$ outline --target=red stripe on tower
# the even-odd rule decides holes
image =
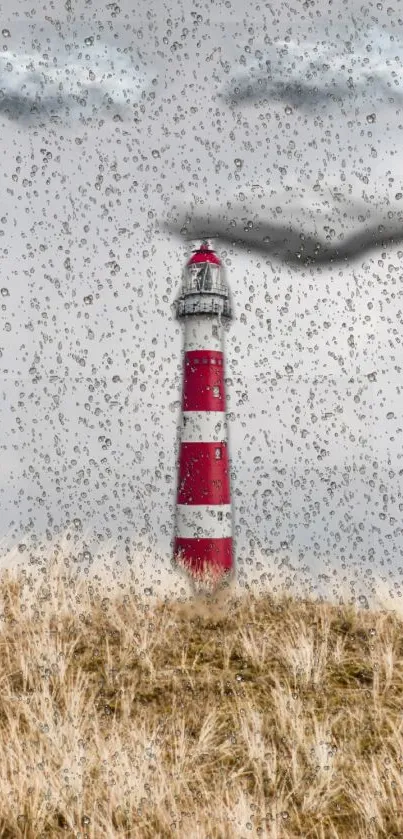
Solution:
[[[219,571],[226,572],[231,572],[233,565],[233,557],[232,538],[209,539],[181,538],[176,536],[175,541],[174,551],[176,555],[182,553],[186,558],[186,565],[191,567],[195,574],[202,574],[206,567],[213,566],[218,566]]]
[[[194,505],[230,504],[230,485],[227,443],[195,442],[181,442],[179,465],[179,476],[177,496],[177,503]]]
[[[208,244],[204,243],[188,262],[185,268],[181,291],[176,301],[176,317],[185,322],[181,429],[176,506],[176,528],[174,544],[174,558],[186,568],[194,578],[219,578],[233,569],[232,519],[226,410],[224,339],[224,330],[232,318],[231,299],[222,264]]]
[[[205,350],[203,351],[191,351],[185,352],[185,364],[182,407],[182,411],[225,411],[226,405],[224,377],[224,360],[222,352]]]

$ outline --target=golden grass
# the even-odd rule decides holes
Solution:
[[[230,587],[215,595],[199,595],[185,602],[159,600],[151,605],[128,585],[108,597],[106,589],[91,580],[74,580],[67,573],[60,555],[51,559],[38,585],[31,574],[5,572],[0,583],[0,837],[47,837],[135,837],[139,839],[246,839],[258,836],[273,839],[358,839],[403,837],[403,635],[401,618],[386,612],[365,611],[279,595],[245,593],[237,596]]]

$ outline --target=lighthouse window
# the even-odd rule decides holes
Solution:
[[[214,324],[212,327],[212,333],[213,337],[218,337],[218,326]]]
[[[216,359],[212,358],[211,359],[211,364],[214,365],[216,364]]]
[[[217,447],[215,450],[215,458],[216,460],[221,459],[222,455],[222,452],[220,447]]]
[[[213,386],[213,396],[215,397],[219,397],[220,395],[220,388],[217,386]]]
[[[218,520],[218,521],[222,521],[223,519],[223,512],[218,512],[217,516]]]

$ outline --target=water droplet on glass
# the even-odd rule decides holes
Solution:
[[[235,165],[238,169],[242,168],[243,164],[243,160],[238,158],[237,157],[234,161]]]

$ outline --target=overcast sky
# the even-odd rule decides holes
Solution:
[[[332,599],[342,577],[354,595],[370,595],[373,579],[380,575],[397,600],[402,580],[402,243],[388,241],[335,265],[298,265],[236,243],[237,238],[271,225],[286,225],[325,244],[373,226],[403,223],[403,29],[396,10],[380,3],[334,2],[326,8],[314,2],[252,4],[245,19],[242,0],[205,4],[149,2],[99,4],[49,3],[44,12],[21,0],[0,32],[1,323],[0,346],[1,460],[0,497],[3,550],[71,528],[84,535],[93,553],[100,538],[127,540],[141,553],[147,546],[150,575],[169,563],[175,497],[177,428],[180,402],[182,333],[171,309],[192,244],[170,230],[179,229],[189,238],[196,219],[213,231],[219,221],[234,231],[234,241],[216,242],[233,293],[235,316],[226,340],[227,380],[237,572],[256,579],[282,565],[289,579],[310,580]]]

